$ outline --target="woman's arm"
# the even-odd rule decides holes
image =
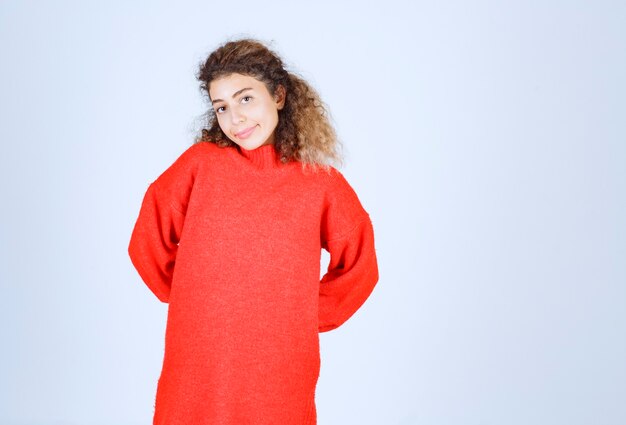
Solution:
[[[157,297],[161,301],[167,303],[169,299],[170,290],[178,244],[184,222],[184,214],[176,208],[166,199],[161,198],[154,184],[151,184],[144,197],[140,211],[131,236],[128,252],[132,262],[144,282]]]
[[[319,294],[319,332],[325,332],[337,328],[350,318],[363,304],[372,292],[379,278],[372,222],[369,216],[362,206],[356,194],[345,179],[338,171],[334,170],[333,182],[327,196],[321,236],[322,247],[330,253],[330,260],[326,274],[321,278]]]
[[[128,251],[131,261],[145,283],[160,301],[167,303],[169,298],[178,245],[184,224],[187,206],[194,182],[197,145],[193,145],[182,154],[178,159],[149,186],[144,196],[140,211],[131,236]]]

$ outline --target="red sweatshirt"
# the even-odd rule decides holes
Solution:
[[[316,425],[315,391],[320,369],[319,332],[332,330],[350,318],[369,296],[379,278],[371,220],[351,187],[339,171],[303,171],[299,162],[281,163],[272,144],[249,151],[235,147],[221,148],[212,143],[202,142],[191,146],[148,187],[129,244],[129,255],[144,282],[162,302],[169,303],[163,364],[156,392],[154,424],[173,425]],[[320,281],[321,248],[331,253],[328,270]]]

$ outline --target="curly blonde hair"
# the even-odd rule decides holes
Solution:
[[[197,76],[203,91],[208,96],[211,82],[234,73],[250,76],[264,83],[270,93],[275,94],[278,87],[282,85],[286,91],[285,105],[279,112],[278,124],[275,133],[275,147],[283,163],[296,160],[306,165],[317,165],[327,168],[330,163],[340,164],[342,160],[338,150],[342,147],[330,122],[327,106],[323,103],[315,89],[299,76],[286,70],[280,57],[273,51],[257,40],[247,38],[228,42],[215,49],[200,66]],[[206,113],[207,127],[201,130],[201,134],[195,142],[210,142],[222,147],[237,145],[222,132],[212,107]]]

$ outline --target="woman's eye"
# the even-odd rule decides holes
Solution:
[[[216,110],[217,113],[219,113],[223,112],[224,108],[222,105],[220,108],[219,106]]]
[[[251,96],[244,96],[242,99],[242,103],[246,103],[250,101],[251,100]]]

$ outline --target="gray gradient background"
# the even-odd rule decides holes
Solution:
[[[155,389],[161,366],[166,309],[145,287],[127,257],[127,244],[146,187],[190,144],[206,107],[194,76],[198,62],[224,39],[248,34],[272,43],[292,68],[313,83],[329,106],[347,154],[344,172],[374,220],[381,279],[372,297],[346,325],[321,337],[322,367],[317,396],[319,425],[344,424],[626,424],[626,5],[619,1],[433,2],[311,2],[302,6],[272,1],[103,3],[6,1],[0,2],[0,141],[0,191],[2,204],[0,226],[0,424],[146,424],[151,422]]]

